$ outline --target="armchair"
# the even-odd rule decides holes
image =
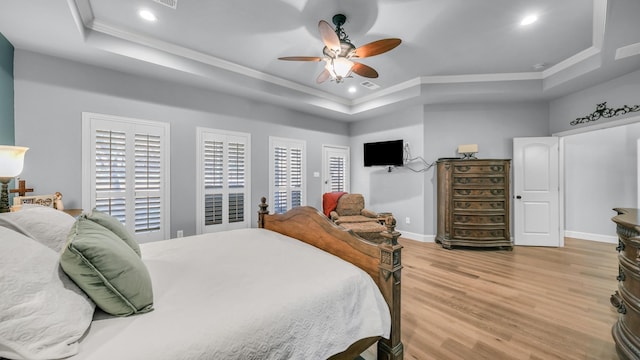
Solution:
[[[364,197],[360,194],[344,194],[338,198],[336,209],[330,212],[330,218],[339,226],[349,229],[362,238],[375,242],[381,242],[383,239],[380,234],[387,228],[379,223],[378,216],[376,212],[369,210],[365,208]]]
[[[364,197],[360,194],[343,194],[338,200],[336,208],[330,214],[331,219],[337,224],[365,222],[377,222],[377,218],[378,216],[376,212],[369,210],[365,208]]]

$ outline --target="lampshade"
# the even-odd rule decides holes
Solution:
[[[14,177],[18,175],[22,172],[23,168],[24,160],[24,155],[28,149],[27,147],[13,146],[0,145],[0,178],[9,178]]]
[[[343,57],[337,57],[326,64],[325,68],[329,71],[333,79],[337,82],[341,82],[345,78],[349,76],[354,63],[348,59]]]
[[[462,153],[460,154],[467,153],[477,153],[478,151],[478,145],[476,144],[463,144],[458,146],[458,153]]]

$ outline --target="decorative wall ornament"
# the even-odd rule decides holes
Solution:
[[[640,105],[636,105],[631,107],[626,105],[622,107],[616,109],[607,107],[607,102],[602,102],[604,103],[597,104],[596,109],[593,113],[588,115],[588,116],[577,118],[569,123],[573,126],[577,125],[596,121],[602,118],[610,118],[626,114],[632,112],[636,112],[640,111]]]

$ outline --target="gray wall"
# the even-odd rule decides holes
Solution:
[[[406,234],[411,233],[410,238],[421,237],[424,233],[424,172],[414,173],[406,167],[396,167],[390,173],[386,167],[364,167],[363,156],[363,143],[372,142],[403,139],[405,144],[409,144],[412,157],[422,156],[424,143],[423,134],[423,112],[421,106],[415,106],[390,115],[353,123],[350,130],[351,140],[351,193],[363,193],[366,207],[377,212],[392,212],[398,222],[397,226],[398,230]],[[420,168],[419,164],[411,163],[412,168]],[[411,223],[405,222],[408,217]]]
[[[410,144],[412,156],[423,156],[429,163],[443,157],[457,156],[457,144],[478,143],[480,158],[512,158],[512,137],[546,136],[557,132],[576,128],[568,125],[572,119],[589,114],[599,102],[608,101],[610,106],[633,105],[640,103],[640,70],[548,103],[462,104],[414,106],[393,114],[349,124],[316,117],[274,106],[187,86],[131,75],[20,50],[15,51],[15,142],[30,147],[22,176],[39,194],[63,191],[67,208],[79,207],[81,203],[81,171],[80,156],[81,112],[88,111],[171,123],[171,233],[183,228],[186,236],[195,232],[195,161],[195,127],[200,126],[252,133],[252,202],[257,204],[259,197],[268,194],[268,136],[277,136],[307,140],[308,205],[321,208],[321,180],[312,176],[315,171],[322,172],[321,144],[351,146],[352,180],[351,191],[365,193],[368,207],[378,211],[391,211],[397,216],[399,230],[428,241],[436,232],[436,206],[434,168],[419,174],[402,167],[390,173],[380,168],[363,168],[362,147],[363,142],[403,139]],[[609,234],[609,215],[605,216],[600,227],[593,229],[594,219],[579,217],[567,219],[567,230]],[[614,186],[616,199],[636,199],[628,166],[624,187]],[[576,197],[567,193],[566,214],[584,212],[584,204],[571,201]],[[611,210],[611,203],[592,204],[593,208]],[[638,113],[608,120],[603,119],[583,127],[626,118]],[[569,148],[565,163],[574,164],[574,152]],[[598,160],[607,166],[620,159],[620,154],[608,161]],[[627,134],[627,150],[634,143]],[[625,161],[635,161],[625,152]],[[618,168],[601,171],[615,172]]]
[[[615,127],[568,136],[564,138],[565,170],[565,229],[575,237],[597,239],[602,236],[615,236],[616,225],[609,219],[616,214],[611,210],[615,207],[637,207],[637,142],[640,137],[640,123],[631,125]]]
[[[397,168],[390,174],[384,169],[366,168],[362,167],[362,146],[363,142],[402,139],[410,143],[412,157],[421,156],[429,163],[434,163],[439,157],[458,157],[457,148],[459,144],[477,143],[479,147],[478,158],[512,158],[512,137],[546,136],[550,135],[548,121],[549,116],[547,103],[516,103],[512,104],[467,104],[431,105],[416,107],[388,116],[354,123],[351,127],[352,169],[352,192],[360,192],[366,195],[367,202],[375,211],[392,211],[397,218],[399,231],[409,232],[423,240],[433,240],[436,232],[436,190],[435,167],[421,173],[413,173],[407,169]],[[405,224],[406,217],[410,217],[411,223]],[[419,168],[419,164],[415,162],[414,167]]]
[[[596,105],[600,103],[607,102],[607,107],[612,108],[619,108],[625,105],[631,106],[640,105],[640,70],[639,70],[614,79],[572,94],[554,100],[550,102],[550,127],[551,133],[555,133],[608,123],[640,114],[638,112],[610,118],[602,118],[596,121],[574,126],[570,125],[571,121],[592,114],[596,109]]]
[[[603,237],[615,237],[615,227],[610,219],[615,214],[611,209],[615,207],[637,207],[637,146],[636,139],[640,138],[637,124],[606,129],[613,126],[640,118],[640,112],[630,113],[625,115],[601,119],[581,125],[571,126],[570,122],[576,118],[586,116],[593,112],[597,104],[607,101],[607,107],[613,108],[640,105],[640,70],[572,94],[550,101],[550,126],[552,133],[570,133],[582,131],[586,133],[564,136],[565,186],[565,229],[577,236],[597,240]]]
[[[261,196],[268,196],[268,137],[273,136],[301,139],[307,141],[307,175],[308,205],[321,208],[321,180],[312,176],[314,171],[321,171],[321,144],[349,145],[348,124],[316,117],[277,107],[214,92],[114,71],[21,50],[15,52],[15,141],[30,147],[22,176],[40,194],[59,191],[64,194],[65,208],[79,208],[81,204],[81,112],[92,112],[171,123],[170,185],[171,197],[171,235],[181,228],[187,236],[195,233],[195,186],[196,126],[252,133],[252,177],[251,202],[257,205]],[[254,211],[252,223],[256,223],[257,217]]]
[[[548,108],[546,103],[514,103],[512,104],[459,104],[432,106],[425,106],[425,158],[434,161],[441,157],[458,157],[457,148],[458,144],[478,144],[479,151],[476,157],[484,158],[511,159],[513,150],[513,137],[549,136],[548,121]],[[435,234],[437,221],[436,200],[436,176],[435,169],[427,173],[427,183],[425,191],[425,234]]]

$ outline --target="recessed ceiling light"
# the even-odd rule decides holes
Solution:
[[[139,11],[139,16],[148,21],[155,22],[157,19],[156,15],[149,10],[143,9]]]
[[[533,14],[525,17],[521,20],[520,25],[524,26],[529,25],[537,21],[538,19],[537,15]]]
[[[349,86],[349,90],[348,88],[349,93],[355,93],[357,90],[355,86],[351,86],[350,88]]]

